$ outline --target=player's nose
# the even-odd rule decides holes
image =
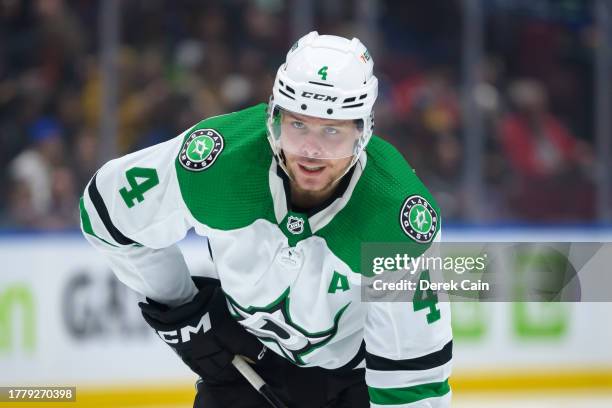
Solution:
[[[300,146],[299,151],[302,156],[313,158],[323,158],[323,149],[319,141],[317,136],[314,132],[310,131],[302,138],[302,142]]]

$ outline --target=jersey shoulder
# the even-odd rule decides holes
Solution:
[[[139,244],[154,248],[165,247],[181,239],[191,224],[189,211],[197,221],[215,228],[235,228],[247,225],[268,212],[268,206],[272,209],[267,176],[272,158],[265,134],[265,105],[261,104],[239,112],[206,119],[172,139],[109,161],[96,173],[86,188],[80,204],[82,224],[86,233],[113,246]]]
[[[402,206],[413,207],[413,205],[418,204],[428,208],[428,213],[436,218],[432,223],[430,231],[435,234],[439,225],[440,210],[435,199],[400,152],[391,144],[378,137],[374,136],[367,149],[368,161],[361,183],[362,185],[355,197],[356,201],[379,206],[384,212],[393,210],[398,202],[402,202]],[[423,228],[418,228],[413,232],[406,232],[402,227],[402,233],[417,242],[428,242],[433,239],[433,235],[427,232],[419,234],[419,231],[427,231]],[[392,231],[398,235],[399,230]],[[404,222],[402,225],[407,226]]]
[[[212,228],[228,230],[243,227],[261,218],[274,220],[273,206],[270,192],[268,175],[272,159],[272,153],[266,137],[266,104],[260,104],[243,110],[203,120],[187,132],[175,161],[175,167],[182,197],[188,209],[197,221]]]
[[[403,245],[408,244],[412,251],[412,256],[417,256],[422,253],[430,246],[441,227],[440,210],[435,200],[403,156],[394,146],[378,137],[373,136],[366,149],[367,159],[366,165],[347,204],[322,231],[331,249],[355,271],[367,274],[360,265],[362,244],[369,243],[395,243]]]
[[[186,226],[174,169],[172,164],[181,140],[179,136],[164,142],[109,161],[98,170],[86,187],[80,203],[81,217],[83,228],[86,233],[114,246],[140,244],[154,248],[159,248],[170,245],[183,236]],[[160,231],[171,224],[171,231]]]

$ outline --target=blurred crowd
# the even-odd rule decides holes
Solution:
[[[485,152],[483,158],[483,221],[540,222],[593,221],[594,215],[593,90],[593,51],[595,34],[590,1],[564,1],[564,8],[547,0],[527,2],[485,1],[485,54],[482,63],[475,67],[479,82],[473,94],[484,121]],[[102,161],[100,132],[102,83],[99,32],[101,0],[0,0],[0,213],[0,228],[64,229],[78,226],[78,196]],[[268,100],[274,76],[296,34],[290,25],[293,0],[172,1],[168,0],[120,0],[120,46],[117,55],[119,89],[117,112],[118,127],[117,156],[168,139],[206,117],[233,111]],[[460,1],[401,2],[379,1],[374,29],[357,23],[355,1],[337,2],[312,1],[314,25],[319,32],[349,36],[364,34],[364,42],[370,46],[380,84],[380,95],[376,107],[376,133],[399,148],[439,201],[447,221],[466,221],[470,201],[463,184],[463,169],[470,155],[462,148],[465,138],[461,78],[462,17]]]

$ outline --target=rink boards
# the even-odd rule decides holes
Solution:
[[[171,400],[190,392],[194,377],[167,346],[160,341],[143,322],[136,304],[139,298],[115,279],[101,258],[77,233],[44,235],[34,234],[4,234],[0,236],[0,383],[7,385],[75,385],[95,396],[96,390],[112,389],[115,393],[125,391],[124,400],[136,390],[156,386],[157,401],[163,401],[164,395]],[[480,390],[570,387],[612,388],[612,327],[611,323],[612,303],[558,303],[536,304],[498,303],[453,303],[453,322],[455,341],[454,359],[455,365],[454,385],[456,390]],[[612,234],[607,230],[530,232],[511,230],[459,230],[447,230],[444,239],[458,241],[511,241],[523,236],[545,241],[564,240],[610,241]],[[191,237],[181,245],[192,270],[206,268],[204,240]],[[98,393],[96,400],[110,394]]]

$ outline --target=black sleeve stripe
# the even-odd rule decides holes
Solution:
[[[400,370],[409,371],[425,370],[441,366],[450,361],[452,357],[452,339],[440,350],[427,355],[411,359],[397,360],[389,359],[368,353],[366,353],[366,368],[381,371],[396,371]]]
[[[135,242],[124,235],[116,228],[112,222],[107,209],[99,192],[96,185],[96,173],[91,181],[88,188],[88,194],[99,216],[108,232],[116,242],[122,245],[128,245],[135,244]]]
[[[214,259],[211,247],[209,238],[207,236],[207,244],[209,253],[211,260],[215,261],[214,260]]]

